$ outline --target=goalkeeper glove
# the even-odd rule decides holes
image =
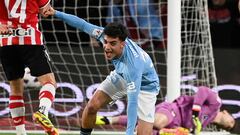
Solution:
[[[200,135],[201,130],[202,128],[202,124],[198,117],[194,117],[194,115],[192,119],[193,121],[194,127],[194,131],[193,131],[195,135]]]
[[[97,115],[95,124],[98,125],[106,125],[110,124],[109,119],[105,116],[98,116]]]
[[[202,127],[202,125],[201,121],[200,121],[198,116],[201,109],[202,108],[198,105],[193,105],[192,112],[192,118],[194,126],[193,128],[193,132],[195,135],[199,135],[201,131]]]

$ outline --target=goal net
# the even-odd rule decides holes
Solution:
[[[56,98],[50,112],[50,117],[56,127],[66,130],[79,130],[80,126],[81,116],[84,107],[101,81],[103,81],[113,67],[104,57],[102,48],[100,43],[92,39],[86,34],[76,29],[69,26],[63,22],[53,17],[41,18],[40,28],[43,32],[46,45],[53,63],[53,69],[58,83],[58,87],[56,93]],[[141,4],[131,3],[131,0],[127,1],[89,0],[52,0],[52,6],[57,10],[76,15],[96,25],[104,26],[111,21],[119,21],[126,25],[130,32],[130,37],[143,47],[152,58],[160,78],[161,88],[158,98],[158,103],[163,101],[166,94],[166,73],[167,67],[166,63],[167,49],[167,42],[166,38],[167,28],[167,0],[159,0]],[[181,46],[182,50],[181,65],[182,82],[181,83],[182,88],[181,90],[182,94],[189,94],[193,93],[196,86],[203,85],[211,87],[216,86],[216,80],[211,42],[209,28],[207,6],[207,0],[182,0],[181,9],[182,15]],[[27,129],[36,129],[40,128],[32,124],[31,115],[38,109],[38,86],[35,81],[35,79],[28,76],[26,79],[26,87],[24,93],[26,108]],[[13,126],[9,118],[8,99],[10,89],[1,67],[0,109],[1,129],[11,129]],[[120,115],[126,113],[126,100],[122,99],[117,101],[116,103],[100,110],[99,115],[112,116]],[[111,126],[103,126],[98,128],[105,131],[111,130],[116,131],[123,130],[126,128],[118,125]],[[146,13],[138,13],[136,6],[144,7],[140,10]]]

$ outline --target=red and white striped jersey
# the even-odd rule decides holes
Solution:
[[[39,9],[43,7],[51,1],[49,0],[1,0],[0,3],[0,24],[4,24],[11,25],[11,28],[12,34],[6,35],[0,35],[0,46],[13,45],[42,45],[43,43],[43,39],[42,34],[38,27],[39,18],[38,20]]]

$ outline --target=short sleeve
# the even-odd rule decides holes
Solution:
[[[38,6],[41,8],[48,4],[48,2],[49,4],[51,0],[38,0]]]

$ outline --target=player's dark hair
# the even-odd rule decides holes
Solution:
[[[235,122],[234,126],[231,130],[230,128],[230,133],[235,134],[240,134],[240,119],[236,119]]]
[[[222,125],[220,125],[216,124],[217,128],[219,129],[223,129],[233,134],[240,134],[240,118],[236,119],[235,118],[235,123],[233,128],[227,128]],[[220,108],[220,112],[221,111],[227,110],[226,111],[228,110],[223,106],[221,106]]]
[[[223,129],[233,134],[240,134],[240,119],[236,120],[238,119],[235,119],[235,123],[233,127],[233,128],[226,127],[224,126],[225,125],[215,124],[216,125],[218,129]]]
[[[126,27],[125,26],[121,24],[116,22],[112,22],[112,23],[107,24],[105,28],[104,29],[103,33],[108,36],[113,38],[117,38],[117,36],[120,40],[125,41],[125,39],[126,39],[128,35],[128,31]]]

